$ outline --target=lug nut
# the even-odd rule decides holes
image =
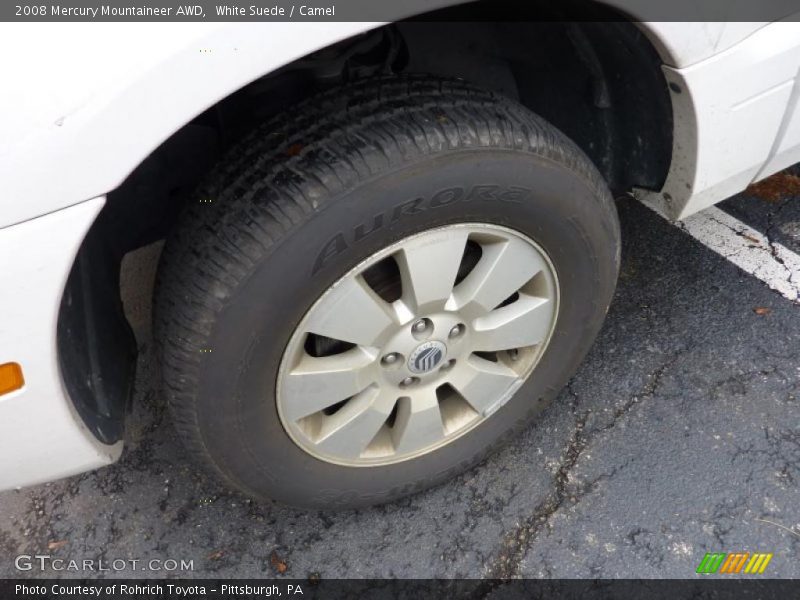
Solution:
[[[425,331],[427,328],[427,321],[424,319],[422,319],[413,324],[413,331],[417,333],[421,333]]]
[[[400,382],[400,387],[406,388],[417,383],[420,380],[416,377],[407,377]]]
[[[440,371],[446,371],[450,369],[455,365],[456,361],[455,359],[451,359],[446,362],[440,367]]]
[[[464,331],[465,327],[461,324],[457,324],[450,329],[449,336],[451,338],[455,338],[461,335]]]
[[[390,366],[397,363],[400,357],[398,353],[393,352],[384,356],[381,360],[381,364],[385,366]]]

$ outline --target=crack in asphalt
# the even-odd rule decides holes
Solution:
[[[776,210],[767,212],[767,226],[762,234],[767,246],[766,249],[775,262],[782,266],[785,274],[784,281],[794,286],[794,280],[795,272],[782,255],[788,250],[777,241],[773,240],[773,231],[777,226],[776,219],[788,205],[791,197],[783,200]],[[717,219],[711,218],[721,226],[729,229],[738,236],[750,239],[750,236],[743,231],[738,230],[723,222]],[[725,256],[729,259],[739,253],[740,249]],[[750,247],[760,249],[762,246],[760,241],[755,241],[755,245]],[[796,301],[800,300],[800,296],[794,300]]]
[[[532,514],[503,536],[502,547],[497,557],[487,569],[487,583],[476,591],[478,597],[484,597],[496,587],[498,580],[506,580],[519,577],[522,561],[540,533],[549,524],[552,517],[568,502],[572,505],[576,504],[595,489],[602,476],[572,492],[569,489],[571,471],[576,465],[588,445],[598,436],[612,429],[637,405],[643,400],[655,396],[665,373],[679,358],[686,349],[681,348],[672,353],[668,359],[649,376],[648,381],[641,392],[632,396],[614,411],[611,421],[602,427],[586,429],[591,410],[588,410],[577,416],[574,429],[554,478],[553,489],[546,499],[539,503]],[[577,410],[579,398],[577,393],[572,389],[572,379],[565,389],[572,399],[571,406],[573,413]],[[604,477],[609,479],[622,467],[618,467]]]
[[[776,218],[790,202],[787,198],[776,210],[768,212],[766,232],[762,233],[720,208],[712,206],[681,221],[674,221],[666,217],[661,207],[655,202],[644,200],[645,205],[669,221],[678,228],[749,274],[754,276],[786,298],[796,303],[800,303],[800,281],[797,276],[800,271],[800,256],[777,241],[773,241],[772,234],[776,224]],[[737,238],[744,238],[751,243],[731,242],[730,233]]]
[[[770,253],[775,261],[785,267],[786,271],[786,283],[792,283],[794,272],[786,263],[784,259],[781,255],[781,246],[777,241],[773,241],[773,231],[778,225],[777,218],[784,210],[793,198],[784,198],[775,210],[767,212],[767,226],[763,234],[769,246]]]

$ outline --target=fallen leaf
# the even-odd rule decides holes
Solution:
[[[763,200],[771,202],[776,202],[789,197],[800,195],[800,177],[784,171],[753,184],[748,187],[745,193]]]
[[[288,569],[288,566],[285,561],[283,561],[276,551],[273,551],[270,556],[270,563],[275,571],[281,574],[285,573]]]
[[[48,544],[48,550],[56,550],[61,548],[67,544],[69,540],[62,540],[58,541],[50,541]]]
[[[760,316],[762,316],[770,314],[773,311],[769,308],[765,307],[757,307],[753,309],[754,313]]]
[[[223,557],[224,553],[224,551],[220,550],[210,553],[207,558],[210,560],[217,560]]]

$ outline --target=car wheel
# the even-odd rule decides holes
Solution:
[[[432,486],[471,466],[510,439],[553,398],[576,368],[597,334],[612,297],[619,265],[619,225],[609,190],[587,157],[557,129],[515,102],[462,83],[422,76],[362,82],[315,97],[253,132],[214,170],[166,243],[159,271],[155,315],[165,388],[177,430],[195,456],[232,485],[251,495],[308,507],[341,508],[384,502]]]

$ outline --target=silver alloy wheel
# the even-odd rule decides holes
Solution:
[[[282,358],[277,381],[277,407],[284,429],[298,446],[320,460],[348,466],[381,466],[409,459],[435,450],[471,430],[503,405],[529,376],[549,342],[558,314],[559,290],[555,270],[545,253],[534,241],[514,230],[494,225],[469,223],[445,226],[407,237],[360,263],[328,289],[307,312],[289,342]]]

